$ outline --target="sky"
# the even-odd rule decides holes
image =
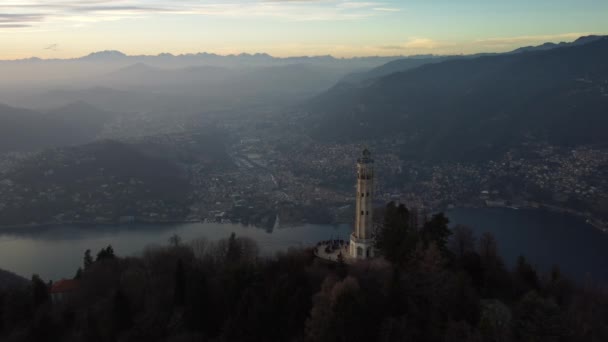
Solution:
[[[130,55],[169,53],[177,54],[203,52],[223,54],[264,52],[276,56],[331,55],[338,57],[431,54],[467,54],[479,52],[500,52],[545,42],[571,41],[585,34],[608,34],[608,0],[309,0],[0,0],[0,59],[16,59],[36,56],[43,58],[66,58],[82,56],[95,51],[119,50]]]

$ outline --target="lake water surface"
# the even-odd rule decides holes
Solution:
[[[601,231],[586,223],[584,219],[572,215],[541,210],[532,210],[524,209],[516,210],[504,208],[485,208],[481,209],[458,209],[447,212],[448,217],[453,224],[458,223],[470,226],[475,232],[478,237],[484,232],[491,232],[497,240],[499,245],[499,252],[510,266],[514,265],[518,255],[524,255],[538,270],[549,271],[553,265],[558,265],[563,272],[580,281],[584,280],[589,276],[594,280],[608,284],[608,234]]]
[[[202,223],[185,224],[94,226],[64,226],[0,230],[0,268],[28,277],[37,272],[44,279],[57,279],[73,276],[81,263],[85,249],[91,249],[94,255],[100,249],[111,244],[118,255],[123,256],[139,255],[147,245],[166,245],[170,236],[177,234],[181,236],[184,242],[203,237],[214,240],[228,237],[232,231],[239,236],[250,237],[257,241],[263,254],[269,255],[289,247],[311,246],[320,240],[332,238],[347,238],[351,230],[350,225],[304,225],[295,227],[279,228],[269,231],[263,229],[232,224]],[[451,222],[470,225],[478,236],[485,231],[493,232],[499,243],[499,250],[509,265],[513,264],[518,255],[523,254],[540,270],[549,270],[553,264],[559,264],[563,272],[581,280],[589,273],[594,279],[608,282],[608,235],[596,230],[581,219],[567,215],[536,210],[488,209],[455,209],[447,213]]]

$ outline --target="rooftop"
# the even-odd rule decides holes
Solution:
[[[79,285],[79,281],[75,280],[62,279],[62,280],[56,282],[52,285],[51,289],[51,293],[61,293],[70,292],[75,290],[78,289]]]

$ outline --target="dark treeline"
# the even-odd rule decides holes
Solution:
[[[547,274],[539,274],[522,256],[513,270],[507,269],[499,254],[497,243],[489,233],[476,238],[466,226],[448,230],[448,221],[442,213],[425,220],[420,229],[414,228],[407,208],[390,203],[385,210],[384,223],[377,231],[377,245],[384,259],[357,263],[327,263],[315,258],[311,250],[290,250],[270,258],[258,258],[258,248],[253,240],[234,236],[216,243],[203,239],[184,244],[178,236],[171,237],[168,246],[149,248],[139,258],[119,258],[110,245],[94,255],[88,250],[83,257],[83,266],[77,273],[79,288],[60,300],[51,297],[48,284],[35,275],[28,287],[0,292],[0,340],[5,341],[382,341],[608,341],[608,292],[590,284],[579,287],[561,275],[558,268]]]

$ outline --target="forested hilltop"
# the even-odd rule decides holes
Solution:
[[[539,274],[522,256],[513,270],[507,269],[499,254],[499,248],[491,234],[475,238],[469,229],[461,226],[448,230],[448,221],[442,213],[426,220],[420,229],[414,229],[408,208],[390,203],[384,211],[383,223],[377,233],[377,247],[385,258],[371,262],[328,264],[314,257],[311,250],[290,250],[270,258],[260,258],[254,241],[232,235],[229,239],[213,242],[202,239],[185,244],[175,235],[166,246],[147,249],[141,257],[119,258],[110,246],[98,252],[96,259],[87,250],[81,269],[76,272],[77,289],[61,300],[50,300],[49,285],[35,275],[28,287],[0,292],[0,340],[5,341],[604,341],[608,340],[608,292],[590,282],[579,287],[561,275],[557,267],[549,274]]]
[[[608,142],[604,133],[608,124],[605,114],[608,104],[608,36],[583,40],[578,44],[544,50],[535,50],[474,58],[450,59],[396,72],[359,84],[340,83],[329,91],[308,102],[302,109],[307,115],[302,124],[311,135],[320,139],[335,141],[354,141],[384,137],[399,137],[403,140],[402,153],[412,158],[437,160],[484,160],[494,158],[512,147],[531,142],[544,142],[558,146],[577,146],[586,145],[605,146]]]

